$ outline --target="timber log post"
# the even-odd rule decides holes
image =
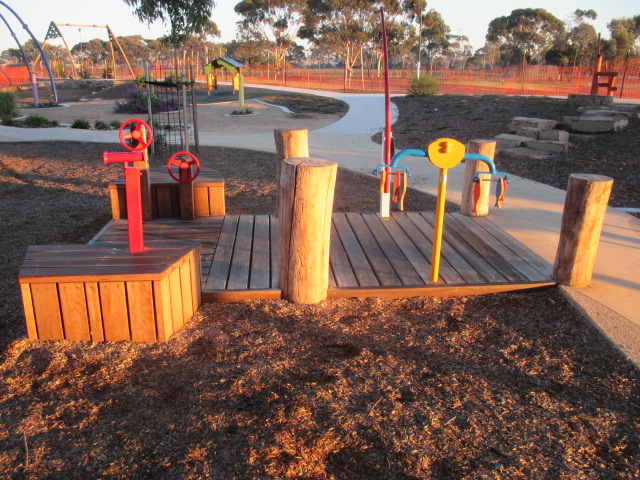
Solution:
[[[282,167],[282,163],[286,158],[299,157],[309,157],[308,142],[308,130],[304,129],[294,130],[280,130],[276,129],[274,134],[276,149],[276,182],[280,183],[280,176]]]
[[[465,163],[465,169],[462,189],[461,214],[468,216],[485,216],[489,214],[489,209],[491,189],[491,175],[483,174],[479,175],[480,196],[477,202],[475,201],[474,188],[474,178],[479,171],[489,172],[489,166],[483,161],[467,161]],[[478,139],[469,141],[468,153],[481,154],[486,156],[493,160],[495,155],[496,146],[496,142],[492,140],[486,140]]]
[[[559,244],[553,270],[553,279],[562,284],[577,288],[586,287],[590,285],[598,245],[607,205],[610,196],[613,180],[606,176],[590,174],[572,174],[569,178],[562,221]]]
[[[283,298],[295,303],[312,304],[326,299],[329,283],[329,251],[334,192],[337,169],[337,163],[318,158],[297,157],[285,159],[282,164],[282,173],[279,188],[279,260],[280,286]]]

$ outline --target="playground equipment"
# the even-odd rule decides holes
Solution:
[[[67,43],[60,29],[61,26],[69,27],[88,28],[103,28],[107,30],[111,54],[113,65],[114,76],[116,69],[115,53],[113,45],[115,44],[119,50],[125,61],[133,78],[136,77],[126,55],[120,44],[109,26],[76,24],[72,24],[68,23],[64,24],[59,24],[52,21],[50,24],[43,42],[42,47],[46,45],[47,41],[51,39],[61,38],[69,57],[73,74],[73,78],[77,78],[78,76],[73,58]],[[39,54],[34,63],[36,66],[40,59],[40,55]]]
[[[407,156],[426,157],[434,165],[440,169],[436,211],[436,215],[431,268],[431,279],[434,283],[438,281],[440,257],[444,220],[448,169],[456,166],[462,161],[484,161],[489,167],[489,171],[477,172],[474,182],[478,187],[478,193],[481,175],[490,175],[499,177],[499,186],[496,204],[499,206],[504,199],[504,194],[508,180],[508,174],[497,171],[493,162],[489,157],[481,154],[466,154],[464,145],[456,140],[448,138],[441,138],[429,144],[427,150],[415,149],[405,149],[396,153],[389,164],[379,164],[374,171],[374,175],[381,174],[381,193],[389,181],[392,172],[396,174],[396,193],[398,189],[399,174],[403,175],[403,188],[402,199],[398,202],[403,210],[403,201],[407,186],[407,179],[410,174],[408,167],[397,164],[401,159]]]
[[[137,253],[144,250],[142,201],[141,176],[140,168],[129,164],[136,162],[145,162],[145,157],[143,151],[150,145],[153,137],[152,130],[146,122],[133,119],[125,122],[120,126],[119,135],[121,144],[131,152],[108,153],[104,151],[103,160],[105,165],[113,163],[122,163],[124,167],[125,189],[126,194],[128,227],[129,249],[130,253]],[[133,128],[129,133],[125,133],[124,128],[133,124]],[[132,144],[127,143],[127,140],[133,140]]]
[[[57,92],[54,77],[47,58],[41,46],[27,26],[13,9],[4,2],[0,0],[0,4],[6,8],[13,14],[30,36],[39,51],[39,56],[42,56],[46,68],[49,74],[54,100],[56,103],[58,100]],[[36,77],[31,68],[31,66],[25,52],[17,39],[16,35],[4,16],[0,15],[0,16],[18,45],[28,70],[33,89],[34,101],[35,106],[38,106],[38,98]]]
[[[391,164],[393,152],[392,124],[390,98],[390,87],[387,34],[384,14],[384,10],[381,6],[380,11],[383,48],[384,70],[385,74],[384,79],[385,105],[385,128],[383,136],[383,154],[382,152],[383,163],[387,166]],[[381,185],[380,194],[380,216],[386,219],[389,215],[390,211],[391,188],[390,190],[390,169],[385,169],[384,181]]]
[[[241,111],[244,110],[244,85],[242,69],[245,66],[241,63],[227,57],[220,57],[204,65],[205,74],[207,74],[207,83],[208,95],[212,89],[217,92],[218,82],[217,70],[223,68],[227,69],[232,75],[232,84],[233,92],[234,94],[237,90],[239,94],[239,107]]]
[[[197,158],[192,154],[188,152],[178,152],[171,156],[168,162],[167,167],[169,175],[175,180],[181,183],[189,183],[194,181],[198,176],[200,172],[200,164]],[[179,173],[176,177],[172,170],[171,166],[177,166]],[[193,174],[191,168],[194,164],[196,168],[196,172]],[[184,160],[184,157],[188,157],[190,160]]]

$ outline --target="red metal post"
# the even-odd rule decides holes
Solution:
[[[143,231],[142,201],[141,196],[141,184],[140,180],[141,174],[139,167],[128,166],[129,162],[138,162],[144,159],[143,152],[126,152],[112,153],[104,152],[103,157],[104,164],[117,163],[123,163],[125,168],[124,172],[127,209],[129,247],[130,253],[140,252],[144,250]]]
[[[131,253],[141,252],[144,248],[141,191],[141,173],[139,167],[127,167],[124,172],[127,207],[128,230],[129,248]]]

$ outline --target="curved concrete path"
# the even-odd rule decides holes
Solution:
[[[608,208],[606,215],[591,286],[583,289],[561,288],[567,297],[608,336],[610,340],[638,365],[640,365],[640,276],[640,220],[615,208]],[[381,160],[381,146],[372,142],[370,138],[373,134],[384,129],[384,96],[379,94],[356,95],[289,88],[287,90],[336,98],[347,102],[350,108],[347,114],[337,122],[324,128],[309,132],[310,155],[330,159],[351,170],[369,174]],[[512,177],[503,209],[492,209],[489,219],[552,264],[555,259],[565,195],[564,191],[522,178]],[[101,142],[118,142],[117,133],[112,131],[103,132],[57,128],[31,130],[0,126],[0,141],[69,140]],[[201,145],[236,147],[273,152],[275,148],[273,136],[240,134],[221,137],[211,134],[200,135]],[[410,169],[412,174],[410,187],[435,195],[437,191],[438,170],[424,159],[408,157],[404,162]],[[450,169],[447,197],[449,201],[460,204],[463,168]],[[281,89],[277,87],[260,86],[264,88]],[[421,144],[414,148],[425,148]],[[398,112],[394,109],[394,119]]]

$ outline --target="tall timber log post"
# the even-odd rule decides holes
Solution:
[[[303,129],[297,130],[274,130],[274,136],[276,148],[276,182],[280,182],[280,176],[282,167],[282,163],[286,158],[301,157],[309,157],[308,142],[308,130]]]
[[[479,175],[479,197],[476,201],[474,193],[475,187],[473,179],[479,171],[489,171],[488,165],[482,161],[465,161],[465,169],[463,181],[461,208],[460,213],[467,216],[485,216],[489,214],[490,197],[491,189],[491,175],[483,174]],[[469,143],[468,153],[482,154],[493,160],[495,155],[496,146],[496,142],[491,140],[482,140],[471,140]]]
[[[283,298],[292,302],[307,304],[316,303],[326,298],[329,284],[329,252],[333,201],[337,168],[337,163],[318,158],[296,157],[285,159],[282,163],[282,171],[279,189],[279,262],[280,282]]]
[[[560,234],[559,245],[554,265],[553,278],[559,283],[577,288],[585,287],[590,285],[598,245],[607,205],[612,188],[613,180],[605,176],[590,174],[572,174],[569,178]]]

